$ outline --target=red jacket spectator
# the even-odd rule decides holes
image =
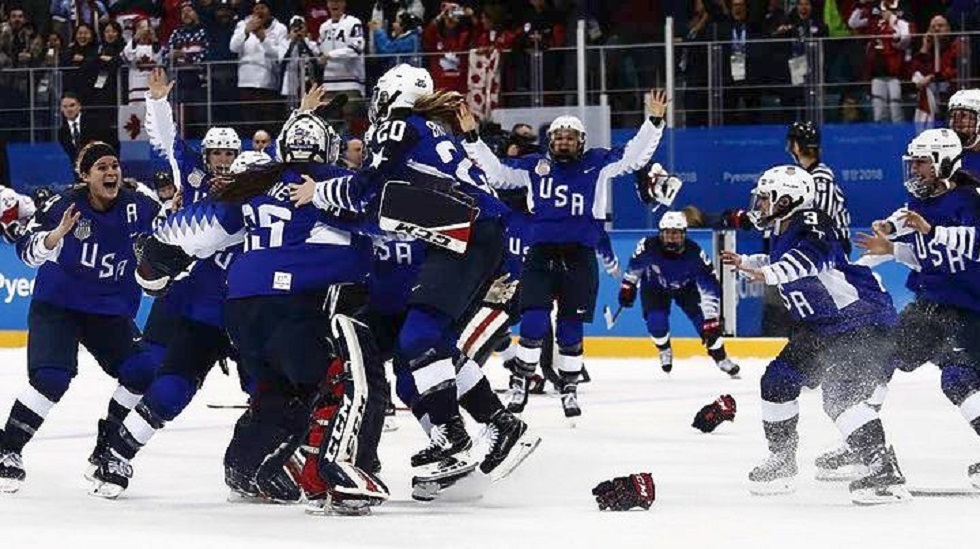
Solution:
[[[423,34],[422,41],[430,74],[432,75],[436,89],[456,91],[466,93],[467,53],[470,47],[470,33],[461,23],[459,13],[450,5],[434,20],[427,25]]]
[[[565,28],[561,21],[560,14],[548,6],[546,0],[529,0],[529,6],[521,21],[519,31],[519,38],[524,48],[533,49],[536,43],[543,49],[565,46]]]
[[[936,15],[930,22],[927,35],[922,38],[922,46],[911,60],[909,73],[910,79],[918,87],[917,109],[934,116],[937,99],[948,99],[954,90],[952,85],[958,75],[957,60],[960,54],[960,43],[950,34],[950,25],[944,16]],[[935,48],[938,42],[939,54],[937,57]]]
[[[319,31],[322,24],[330,18],[326,0],[303,0],[301,12],[305,20],[308,33],[314,42],[319,42]]]
[[[507,50],[511,48],[517,38],[518,33],[510,29],[500,29],[501,25],[494,23],[486,11],[482,11],[477,22],[471,30],[472,36],[471,46],[478,49],[487,48],[493,48],[501,50]]]
[[[880,37],[869,40],[866,47],[866,56],[863,79],[895,77],[902,78],[908,49],[911,41],[911,28],[899,9],[897,0],[883,0],[879,5],[868,2],[860,3],[851,14],[848,25],[859,34],[870,36],[890,36],[891,38]]]
[[[161,19],[159,33],[160,43],[167,43],[171,34],[177,27],[181,26],[181,6],[188,0],[161,0],[160,6],[161,8]]]

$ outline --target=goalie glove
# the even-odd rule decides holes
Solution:
[[[734,398],[729,395],[722,395],[714,402],[703,407],[696,415],[692,424],[693,427],[705,433],[709,433],[714,431],[716,427],[724,421],[734,421],[736,410],[736,404]]]
[[[487,304],[504,306],[512,300],[517,290],[519,282],[518,280],[511,280],[508,272],[493,281],[485,296],[484,301]]]
[[[655,499],[655,486],[651,473],[638,473],[601,482],[592,491],[600,510],[625,511],[638,507],[645,510],[649,509]]]
[[[179,280],[188,276],[195,262],[193,258],[184,252],[179,246],[162,243],[151,235],[145,234],[138,236],[134,242],[134,250],[137,260],[137,267],[135,273],[136,280],[147,294],[155,297],[165,294],[172,282]]]
[[[658,163],[654,163],[646,175],[639,178],[640,187],[638,190],[641,201],[648,204],[654,202],[667,207],[671,206],[681,189],[683,184],[681,180],[675,176],[669,174],[663,166]]]
[[[637,286],[634,284],[624,280],[621,284],[618,297],[619,305],[625,308],[631,308],[635,301],[637,293]]]

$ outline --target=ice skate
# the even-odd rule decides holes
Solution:
[[[771,453],[764,462],[749,472],[750,492],[755,495],[773,495],[788,494],[795,491],[795,481],[798,471],[795,452],[791,451]]]
[[[89,495],[109,499],[115,499],[128,488],[129,480],[133,476],[133,471],[129,461],[110,452],[104,454],[103,460],[93,475],[93,485]]]
[[[561,395],[563,408],[565,417],[571,420],[576,417],[581,416],[582,412],[579,406],[577,396],[577,383],[573,382],[566,382],[562,388]]]
[[[672,362],[673,358],[672,349],[668,348],[659,351],[659,358],[661,365],[662,370],[666,373],[670,373],[672,369]]]
[[[472,443],[460,416],[456,416],[446,424],[433,426],[429,434],[431,441],[430,445],[412,456],[411,463],[414,469],[413,486],[413,498],[425,501],[433,499],[437,493],[473,472],[480,463],[470,455]]]
[[[727,374],[734,379],[739,379],[740,367],[739,365],[732,362],[730,358],[725,358],[725,359],[717,363],[717,365],[721,371]]]
[[[91,482],[95,482],[95,472],[105,460],[105,456],[109,450],[109,444],[108,442],[111,430],[120,428],[119,424],[111,422],[105,419],[100,419],[98,423],[97,438],[95,446],[88,459],[88,466],[83,478]]]
[[[968,466],[968,477],[975,488],[980,489],[980,462]]]
[[[859,454],[845,444],[819,455],[814,462],[817,471],[815,475],[816,480],[823,481],[853,481],[868,474],[868,468],[861,462]]]
[[[26,477],[26,473],[24,469],[21,454],[18,452],[10,451],[0,448],[0,493],[13,493],[18,491]]]
[[[508,411],[512,413],[518,414],[523,412],[528,400],[528,378],[516,374],[510,376],[509,388],[506,397],[507,402],[506,406]]]
[[[906,481],[899,468],[893,449],[889,447],[878,450],[873,456],[869,465],[870,474],[850,483],[849,487],[853,503],[861,505],[873,505],[899,503],[911,501],[912,497],[905,485]]]
[[[500,409],[491,419],[480,436],[487,440],[490,448],[480,465],[481,472],[490,477],[492,481],[496,482],[506,477],[524,461],[537,447],[540,442],[541,438],[528,432],[527,424],[509,412]]]

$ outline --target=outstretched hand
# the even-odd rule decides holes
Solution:
[[[148,89],[151,98],[157,100],[166,98],[174,85],[174,82],[169,82],[165,69],[158,67],[152,70],[149,76]]]
[[[302,111],[313,111],[318,107],[326,103],[326,90],[325,86],[321,85],[312,87],[304,96],[301,102],[299,109]]]
[[[666,113],[668,103],[669,103],[665,90],[651,90],[649,97],[647,106],[653,116],[657,118],[664,118]]]
[[[461,131],[465,133],[476,130],[478,126],[475,117],[464,100],[463,102],[460,102],[459,108],[457,113],[457,117]]]

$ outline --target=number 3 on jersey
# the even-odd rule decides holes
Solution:
[[[263,204],[256,209],[247,204],[242,206],[243,214],[248,231],[248,235],[244,243],[245,252],[265,249],[276,248],[282,246],[285,223],[292,219],[292,212],[288,208],[272,204]]]

